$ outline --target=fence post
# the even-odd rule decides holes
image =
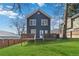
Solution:
[[[36,45],[36,34],[34,34],[33,39]]]
[[[15,40],[13,40],[14,42],[15,45]]]
[[[21,42],[21,47],[22,45],[22,37],[20,38]]]
[[[8,41],[8,47],[9,45],[9,39]]]
[[[4,48],[5,47],[4,40],[5,39],[2,39],[3,47]]]

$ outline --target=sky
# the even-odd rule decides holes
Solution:
[[[44,12],[48,14],[51,18],[51,30],[54,29],[60,28],[59,27],[59,23],[62,23],[63,22],[64,8],[64,4],[56,3],[20,3],[21,7],[21,10],[22,14],[26,16],[34,11],[34,10],[39,9],[43,10]],[[14,28],[11,22],[11,20],[16,18],[18,16],[20,18],[24,18],[21,16],[19,16],[20,12],[18,10],[16,11],[17,8],[17,4],[14,5],[14,3],[0,3],[0,30],[3,31],[7,31],[15,33],[17,33],[15,26]],[[16,6],[16,7],[13,8],[13,6]]]

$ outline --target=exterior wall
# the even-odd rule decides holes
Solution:
[[[68,18],[67,23],[67,28],[71,28],[71,18]]]
[[[70,38],[79,38],[79,17],[77,17],[73,19],[72,18],[71,25],[72,26],[70,30],[69,28],[67,31],[67,37]],[[68,23],[70,23],[69,21]]]
[[[79,31],[74,31],[70,32],[67,32],[67,37],[70,38],[79,38]]]
[[[72,18],[68,18],[67,23],[67,38],[79,38],[79,17],[78,17],[71,19]],[[60,33],[60,37],[62,37],[63,33],[64,32]]]
[[[67,33],[67,38],[79,38],[79,14],[78,14],[76,15],[75,15],[71,17],[68,18],[67,23],[67,32],[66,35]],[[63,36],[63,29],[60,34],[61,39]]]
[[[27,18],[27,34],[31,34],[30,30],[31,32],[31,29],[36,29],[36,38],[39,38],[39,30],[48,30],[48,34],[50,34],[50,18],[46,16],[42,13],[39,11],[37,11],[36,13]],[[29,19],[36,19],[36,26],[29,26]],[[41,26],[41,19],[48,19],[48,26]],[[37,13],[39,12],[40,14]]]
[[[73,22],[73,28],[79,28],[79,17],[78,17],[74,19]]]

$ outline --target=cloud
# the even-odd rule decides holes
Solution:
[[[41,7],[45,5],[45,3],[37,3],[39,7],[40,6]]]
[[[12,9],[13,7],[8,5],[5,7]]]
[[[14,19],[16,19],[18,17],[20,19],[24,19],[25,17],[25,15],[15,15],[17,16],[13,15],[15,16],[9,16],[9,18]]]
[[[23,19],[25,17],[21,15],[17,17],[19,17],[19,19]]]
[[[8,16],[9,18],[14,19],[17,17],[19,17],[19,19],[23,19],[24,17],[24,15],[17,15],[19,14],[12,11],[10,11],[2,10],[1,12],[0,10],[0,15]]]
[[[14,18],[19,14],[12,11],[9,11],[2,9],[0,11],[0,15],[8,16],[10,18]]]
[[[7,14],[7,15],[12,16],[17,16],[19,14],[12,11],[8,11]]]
[[[3,5],[0,5],[0,15],[8,16],[10,18],[16,18],[17,15],[18,17],[18,13],[16,13],[13,11],[5,9],[3,9]],[[7,5],[6,7],[8,8],[12,8],[12,6]]]
[[[2,10],[1,12],[0,10],[0,14],[3,15],[7,15],[7,11]]]
[[[13,19],[17,19],[16,18],[15,16],[9,16],[9,18]]]

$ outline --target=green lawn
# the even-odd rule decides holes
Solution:
[[[33,43],[27,43],[27,42],[22,44],[24,45],[22,47],[21,44],[19,44],[15,45],[0,49],[0,55],[3,56],[57,56],[55,55],[59,56],[63,56],[62,55],[66,56],[70,56],[74,55],[74,56],[78,55],[79,57],[79,40],[57,40],[53,41],[48,41],[36,44],[32,42]]]

